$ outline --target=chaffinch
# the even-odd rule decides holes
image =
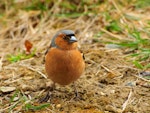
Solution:
[[[78,51],[78,47],[77,38],[75,37],[75,33],[71,30],[61,30],[57,32],[52,39],[50,46],[46,52],[45,59],[45,67],[48,78],[52,80],[55,83],[57,83],[61,85],[67,85],[77,80],[82,74],[85,68],[85,64],[84,61],[83,56],[79,50]]]

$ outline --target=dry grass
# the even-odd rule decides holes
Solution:
[[[132,1],[130,5],[127,1],[116,1],[114,0],[105,2],[97,5],[92,9],[90,9],[90,1],[87,2],[82,11],[83,15],[77,17],[55,16],[61,12],[61,6],[62,0],[58,0],[50,9],[42,12],[41,10],[31,10],[27,11],[20,8],[20,10],[6,8],[4,16],[0,18],[2,23],[0,23],[1,28],[0,31],[0,83],[0,87],[10,88],[8,92],[4,92],[0,91],[0,112],[42,112],[44,113],[49,112],[53,113],[57,112],[66,113],[66,112],[73,113],[100,113],[104,112],[106,113],[110,112],[121,113],[132,112],[139,113],[150,112],[150,101],[149,88],[150,82],[149,80],[139,76],[142,70],[135,67],[131,61],[135,59],[127,56],[126,52],[130,52],[132,49],[128,48],[112,47],[105,42],[110,42],[117,43],[123,41],[134,41],[135,39],[131,38],[129,34],[135,29],[141,33],[143,39],[149,39],[149,27],[150,15],[149,8],[137,9],[134,5],[134,1]],[[41,106],[37,102],[40,96],[45,94],[44,90],[51,81],[46,78],[43,61],[45,51],[48,46],[53,35],[60,29],[71,29],[75,31],[79,40],[80,45],[79,46],[85,55],[86,69],[83,75],[76,83],[81,99],[77,101],[74,98],[73,86],[71,85],[64,87],[57,85],[57,89],[61,90],[60,92],[56,91],[53,92],[53,97],[49,107],[36,111],[37,108],[30,105]],[[33,45],[32,52],[36,49],[34,57],[28,59],[24,59],[14,63],[10,63],[8,60],[8,55],[16,55],[19,53],[24,53],[25,49],[24,44],[25,40],[29,40]],[[106,29],[106,27],[110,25],[110,22],[116,20],[121,28],[121,31],[117,31],[113,29]],[[15,3],[19,5],[14,5],[18,8],[20,3]],[[78,9],[82,6],[79,2]],[[5,6],[9,5],[6,1]],[[27,3],[22,3],[26,5],[30,2]],[[89,13],[86,16],[85,13]],[[31,107],[27,107],[28,104]]]

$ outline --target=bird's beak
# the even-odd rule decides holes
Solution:
[[[77,38],[75,36],[71,36],[69,41],[70,43],[77,42]]]

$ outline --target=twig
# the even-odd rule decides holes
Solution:
[[[114,74],[114,72],[103,65],[100,66],[103,67],[106,71],[111,73]]]
[[[97,20],[98,16],[97,16],[91,21],[90,21],[89,25],[88,23],[86,27],[82,32],[82,33],[79,37],[78,35],[79,39],[81,39],[81,35],[84,35],[82,34],[86,34],[86,33],[91,26],[93,25],[96,20]]]
[[[114,0],[111,1],[114,6],[117,10],[119,14],[122,18],[124,22],[127,22],[123,14],[123,13],[119,8]]]
[[[2,63],[3,59],[3,55],[0,60],[0,72],[2,69],[3,61]]]
[[[139,70],[135,68],[127,66],[120,66],[118,67],[122,67],[135,70],[138,71],[138,76],[133,74],[133,76],[134,76],[144,81],[149,82],[150,82],[150,80],[144,79],[146,78],[140,77],[140,75]]]
[[[101,27],[101,31],[105,32],[107,34],[120,40],[124,39],[125,40],[124,38],[114,34],[102,28]]]
[[[10,106],[7,107],[3,109],[0,109],[0,112],[4,112],[5,110],[10,109],[11,111],[11,107],[12,108],[18,104],[20,104],[18,103],[22,100],[20,100],[16,102]]]
[[[38,73],[42,76],[47,79],[47,76],[41,72],[29,66],[21,64],[18,64],[25,67],[29,69]]]
[[[142,77],[136,75],[132,75],[144,81],[149,82],[150,82],[150,80],[148,80]]]
[[[130,94],[129,92],[127,100],[123,103],[122,108],[122,109],[121,113],[123,113],[127,106],[132,95],[132,90],[130,90]]]

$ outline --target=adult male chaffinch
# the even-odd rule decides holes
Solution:
[[[46,53],[45,60],[45,67],[48,78],[52,80],[55,83],[57,83],[61,85],[67,85],[77,80],[82,74],[85,68],[85,64],[84,61],[83,56],[79,50],[78,49],[78,45],[77,40],[75,36],[75,33],[71,30],[61,30],[57,32],[52,39],[50,46]]]

